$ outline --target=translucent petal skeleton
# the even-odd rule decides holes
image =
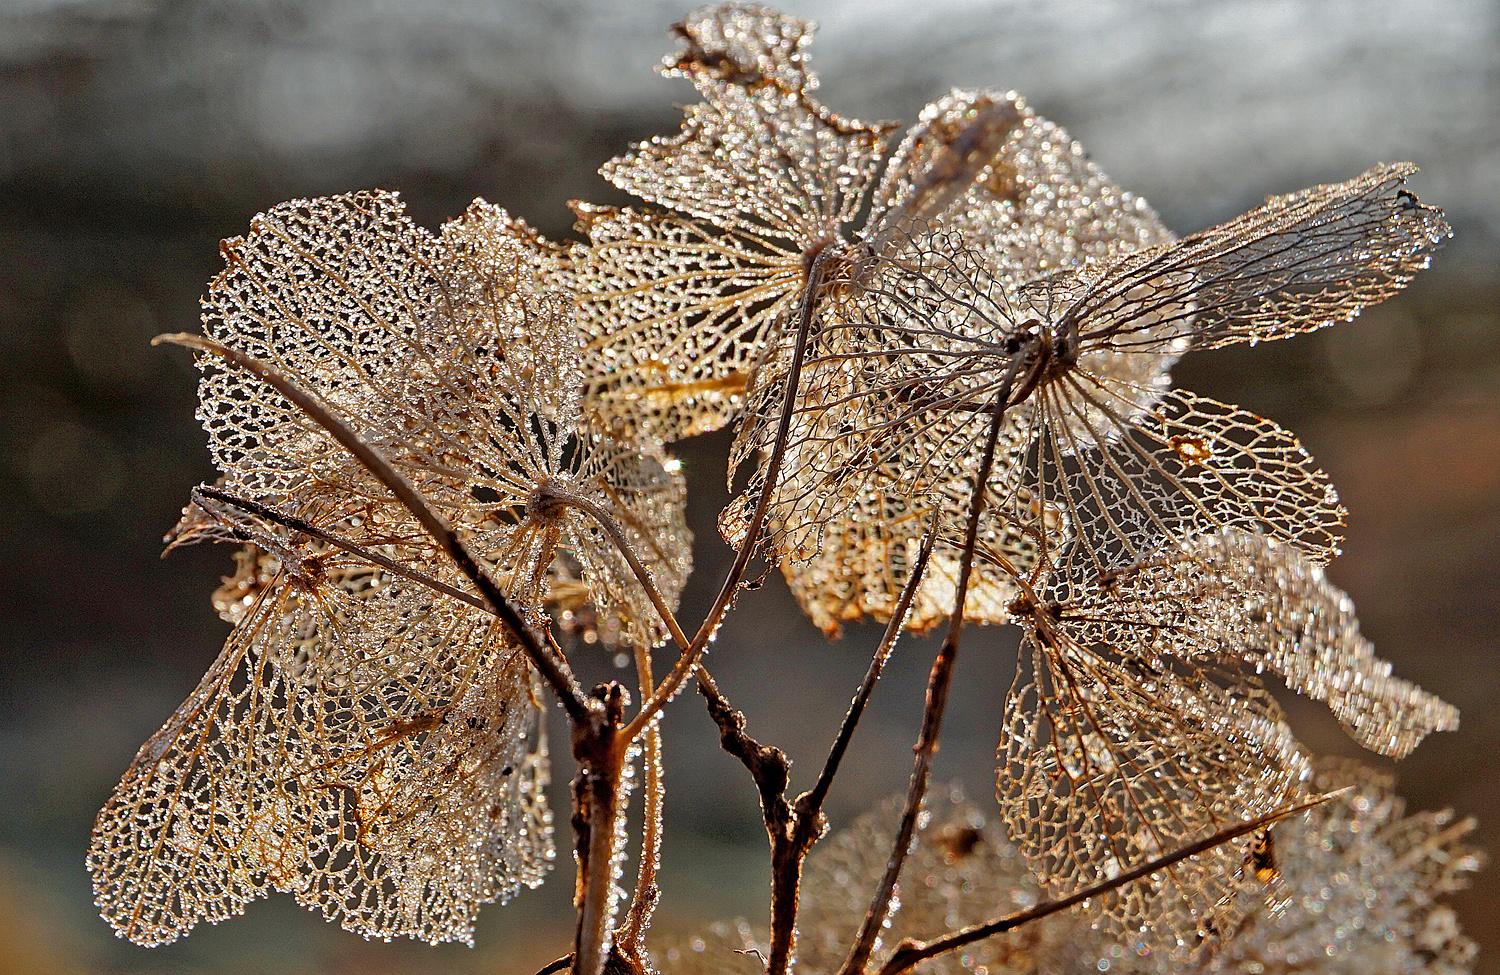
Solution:
[[[1412,166],[1378,167],[1353,180],[1270,200],[1259,210],[1184,240],[1075,262],[1074,266],[1022,281],[956,235],[934,230],[896,260],[879,263],[819,326],[798,400],[798,424],[787,452],[796,458],[777,487],[778,524],[798,548],[809,548],[824,516],[869,482],[923,493],[945,475],[976,468],[975,454],[1002,396],[1008,405],[997,473],[988,486],[1017,535],[1052,540],[1048,561],[1065,561],[1080,578],[1131,562],[1163,542],[1227,527],[1292,540],[1321,562],[1335,555],[1343,513],[1331,486],[1291,434],[1252,414],[1183,392],[1165,393],[1166,367],[1189,347],[1278,338],[1348,318],[1403,287],[1448,232],[1438,211],[1420,205],[1402,186]],[[1067,534],[1049,531],[1045,523],[1067,526]],[[939,515],[958,522],[963,509]]]
[[[838,119],[808,94],[816,85],[803,51],[811,26],[761,8],[726,6],[699,12],[677,27],[686,49],[666,67],[693,80],[704,96],[676,138],[655,140],[604,169],[618,186],[685,215],[579,207],[593,246],[580,264],[585,318],[597,335],[584,356],[592,400],[614,429],[647,428],[668,440],[712,429],[733,416],[748,393],[759,398],[736,446],[736,464],[763,448],[781,391],[787,324],[803,293],[814,256],[832,247],[840,253],[823,282],[818,314],[826,317],[841,291],[857,290],[868,266],[951,243],[919,236],[931,229],[971,242],[1018,280],[1172,239],[1144,204],[1115,188],[1056,127],[1037,118],[1012,94],[957,92],[930,107],[892,155],[878,187],[871,180],[886,147],[885,128]],[[917,527],[935,506],[872,479],[827,503],[829,516],[791,539],[780,536],[785,519],[771,522],[791,583],[818,624],[833,633],[844,620],[889,614],[902,580],[888,573],[864,574],[845,560],[856,538],[897,552],[918,544]],[[996,581],[1003,563],[1030,564],[1037,538],[998,525],[984,531],[993,554],[969,610],[978,618],[998,621],[1012,591]],[[937,607],[937,589],[954,587],[956,562],[939,551],[928,588],[918,597],[913,626],[924,629],[952,608]],[[849,240],[842,235],[867,196],[873,208],[866,228]],[[793,566],[818,555],[825,521],[832,553],[807,572]],[[852,509],[876,518],[874,530],[833,513]],[[811,597],[817,591],[850,592],[854,597],[834,604]],[[726,516],[725,533],[736,543],[741,509]],[[962,498],[967,486],[948,476],[948,493]]]
[[[565,502],[569,496],[590,500],[620,525],[666,597],[674,601],[689,568],[690,535],[683,521],[684,489],[678,467],[651,441],[624,442],[593,431],[582,414],[574,301],[556,286],[569,278],[561,256],[498,208],[479,202],[435,238],[410,223],[393,195],[376,192],[284,205],[260,217],[249,240],[225,242],[230,269],[216,280],[205,303],[208,335],[267,363],[342,415],[463,532],[477,557],[504,578],[510,599],[535,611],[547,593],[546,574],[559,547],[577,557],[601,611],[622,618],[628,640],[654,646],[665,636],[654,610],[598,521]],[[387,497],[387,491],[325,432],[274,391],[232,367],[209,372],[203,380],[201,413],[229,489],[258,499],[329,500],[336,505]]]
[[[690,108],[679,136],[655,139],[605,166],[603,174],[622,189],[673,212],[579,208],[592,245],[580,264],[582,315],[592,334],[584,359],[590,399],[612,429],[647,431],[666,441],[719,428],[737,413],[753,366],[799,299],[806,280],[808,255],[836,239],[842,226],[855,219],[886,146],[887,127],[840,118],[819,105],[809,93],[816,84],[802,52],[812,25],[756,7],[728,6],[701,11],[675,27],[686,48],[664,70],[691,79],[706,101]]]
[[[1001,750],[1000,797],[1005,816],[1040,876],[1056,894],[1078,889],[1168,852],[1183,841],[1272,811],[1305,790],[1309,766],[1258,675],[1271,672],[1292,689],[1325,702],[1360,744],[1389,756],[1403,756],[1431,731],[1457,729],[1455,709],[1391,673],[1360,634],[1349,601],[1298,548],[1263,537],[1228,532],[1192,539],[1078,587],[1059,580],[1042,600],[1018,599],[1024,635],[1021,667],[1006,704],[1005,734]],[[1197,857],[1112,897],[1104,909],[1127,929],[1149,923],[1168,944],[1192,953],[1234,924],[1222,909],[1234,905],[1246,840]]]
[[[1092,924],[1088,910],[1062,912],[932,959],[916,970],[939,975],[984,971],[992,975],[1097,975],[1100,971],[1130,975],[1368,975],[1398,971],[1427,975],[1463,975],[1473,970],[1477,948],[1460,930],[1446,896],[1464,888],[1485,858],[1463,842],[1474,821],[1456,821],[1451,811],[1407,814],[1388,776],[1347,762],[1319,760],[1311,786],[1322,793],[1353,785],[1355,789],[1272,827],[1274,856],[1263,865],[1266,881],[1244,886],[1237,928],[1227,933],[1219,952],[1185,963],[1147,932],[1124,936],[1112,928]],[[995,822],[954,787],[936,794],[924,814],[900,884],[897,909],[874,957],[879,963],[904,936],[925,939],[1032,907],[1042,899],[1022,859]],[[899,806],[894,799],[818,845],[806,862],[797,972],[803,975],[832,975],[839,971],[866,897],[883,873]],[[662,943],[652,953],[664,975],[750,975],[763,969],[755,952],[765,952],[765,932],[741,920]]]
[[[476,907],[538,881],[551,855],[549,818],[541,792],[547,774],[531,668],[495,619],[463,598],[466,582],[402,507],[326,431],[263,382],[236,367],[205,359],[201,412],[226,493],[245,502],[189,511],[176,541],[226,537],[252,543],[216,603],[236,629],[200,689],[143,749],[99,818],[90,859],[100,906],[122,934],[147,944],[172,940],[200,920],[226,917],[269,888],[285,890],[367,936],[467,939]],[[585,602],[630,643],[659,643],[663,627],[609,533],[627,538],[667,599],[675,601],[690,564],[681,474],[655,443],[625,443],[592,431],[581,416],[576,328],[565,255],[482,200],[435,238],[410,224],[393,194],[373,192],[286,204],[258,217],[248,238],[224,243],[227,267],[204,301],[209,337],[262,361],[341,416],[403,473],[458,530],[507,595],[540,623],[560,554],[577,560]],[[314,528],[416,571],[399,574],[306,533]]]

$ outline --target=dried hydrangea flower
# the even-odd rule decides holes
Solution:
[[[801,51],[811,36],[812,25],[761,8],[731,5],[698,11],[676,27],[685,51],[667,62],[665,73],[690,78],[706,101],[689,108],[681,134],[653,140],[603,167],[606,179],[667,211],[579,207],[581,222],[592,244],[579,265],[584,320],[592,335],[585,358],[590,400],[614,429],[646,431],[667,441],[718,428],[736,414],[754,363],[801,297],[810,254],[837,238],[841,227],[855,220],[886,147],[888,127],[841,118],[817,103],[809,92],[817,85]]]
[[[1272,811],[1305,790],[1309,766],[1258,676],[1268,670],[1294,690],[1326,702],[1361,744],[1387,755],[1403,756],[1430,731],[1457,728],[1457,710],[1391,674],[1360,633],[1348,598],[1326,581],[1320,568],[1295,547],[1260,536],[1227,532],[1194,538],[1078,587],[1060,579],[1040,600],[1022,596],[1015,608],[1023,627],[1022,665],[1007,701],[1000,774],[1000,803],[1014,834],[1053,893],[1063,893],[1097,882],[1170,851],[1184,841]],[[1122,927],[1151,926],[1165,943],[1191,953],[1228,923],[1220,908],[1235,901],[1236,866],[1249,840],[1195,858],[1111,898],[1103,907]]]
[[[122,934],[147,944],[171,940],[202,919],[221,920],[270,887],[286,891],[367,936],[468,939],[476,907],[538,880],[551,855],[549,821],[541,790],[547,774],[530,665],[410,514],[318,424],[253,374],[215,360],[206,363],[201,411],[223,480],[213,512],[189,510],[177,540],[216,536],[250,542],[236,576],[216,600],[236,629],[201,687],[140,753],[100,817],[91,856],[100,906]],[[422,491],[459,531],[507,594],[540,622],[559,553],[577,559],[592,611],[610,617],[628,642],[654,646],[664,628],[614,541],[630,543],[667,599],[675,601],[690,564],[681,474],[653,442],[625,443],[592,430],[581,413],[576,323],[566,256],[482,200],[435,238],[410,224],[393,194],[373,192],[285,204],[257,218],[249,237],[224,243],[227,268],[204,301],[209,338],[261,361],[342,417]]]
[[[283,205],[258,218],[249,239],[225,242],[230,268],[216,279],[205,302],[208,336],[263,361],[344,417],[462,531],[475,555],[501,577],[512,601],[539,613],[554,555],[561,548],[579,560],[598,606],[625,621],[628,640],[655,646],[665,635],[654,609],[598,521],[566,500],[590,501],[618,524],[668,599],[674,601],[690,565],[690,535],[683,520],[685,490],[679,469],[653,441],[620,441],[592,430],[582,410],[573,296],[556,288],[570,279],[563,257],[498,208],[479,202],[436,237],[410,224],[394,195],[374,192]],[[232,492],[277,503],[348,505],[387,497],[384,487],[322,429],[281,396],[235,367],[210,370],[202,382],[202,409],[212,450]]]
[[[898,388],[896,414],[879,400],[892,368],[940,376],[962,366],[951,356],[921,354],[916,324],[937,337],[964,324],[951,320],[960,307],[933,288],[939,278],[983,279],[1010,291],[1036,276],[1175,239],[1143,201],[1117,188],[1062,129],[1030,112],[1010,95],[956,91],[928,107],[897,153],[877,196],[895,205],[930,154],[935,133],[949,133],[986,106],[1010,99],[1022,116],[957,203],[940,214],[891,268],[904,268],[904,287],[888,287],[892,269],[878,269],[860,286],[827,301],[806,363],[786,459],[771,511],[769,531],[781,554],[788,584],[814,622],[829,633],[865,615],[887,620],[905,577],[883,571],[858,549],[869,545],[895,552],[914,552],[924,531],[936,530],[940,543],[907,625],[920,632],[952,613],[963,532],[975,471],[982,464],[983,430],[973,410],[947,410],[938,393],[909,383]],[[1066,513],[1015,483],[1032,439],[1029,419],[1019,412],[1009,417],[1001,434],[998,486],[991,490],[978,541],[975,575],[963,610],[970,621],[1005,623],[1005,607],[1015,594],[1012,575],[1027,572],[1071,534]],[[1175,353],[1152,356],[1097,356],[1096,365],[1114,378],[1164,390]],[[751,444],[769,447],[771,422],[785,388],[768,382],[737,443],[737,456],[748,456]],[[759,480],[720,522],[732,540]],[[920,430],[906,430],[902,417],[921,403]],[[898,337],[905,345],[887,356],[868,351]],[[905,322],[907,327],[883,331],[886,322]],[[858,324],[873,321],[873,337]]]
[[[877,264],[836,313],[820,321],[798,405],[799,423],[788,450],[803,466],[789,465],[778,489],[779,518],[795,544],[816,533],[822,514],[870,481],[925,491],[945,475],[973,468],[995,409],[1007,406],[991,505],[1011,518],[1030,508],[1071,531],[1053,545],[1082,577],[1133,561],[1162,542],[1228,527],[1293,540],[1322,562],[1334,555],[1343,514],[1330,485],[1291,434],[1253,414],[1184,392],[1165,392],[1165,367],[1191,344],[1206,347],[1279,338],[1348,318],[1404,286],[1449,232],[1438,211],[1421,205],[1401,186],[1413,167],[1398,165],[1375,168],[1354,180],[1277,198],[1240,218],[1177,242],[1081,263],[1021,283],[950,234],[941,246],[913,246],[900,259]],[[1013,530],[1041,540],[1049,530],[1023,517]],[[963,508],[944,517],[961,524]]]

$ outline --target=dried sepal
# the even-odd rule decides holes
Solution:
[[[1180,653],[1174,619],[1146,613],[1119,613],[1112,642],[1097,641],[1089,630],[1093,611],[1064,601],[1018,607],[1024,634],[1017,677],[1007,698],[1000,755],[999,796],[1001,811],[1040,882],[1057,896],[1107,879],[1220,829],[1270,812],[1302,794],[1308,763],[1271,696],[1229,656]],[[1209,850],[1103,897],[1093,907],[1115,933],[1148,926],[1166,950],[1181,958],[1195,957],[1227,922],[1223,912],[1243,881],[1237,870],[1249,838]]]
[[[1068,573],[1081,578],[1137,562],[1162,545],[1221,530],[1261,534],[1294,544],[1312,560],[1324,564],[1337,554],[1345,512],[1332,485],[1294,435],[1273,422],[1244,410],[1181,390],[1166,393],[1096,384],[1087,377],[1066,377],[1040,390],[1033,405],[1035,427],[1041,431],[1031,476],[1036,494],[1066,512],[1075,533],[1062,561]],[[1157,401],[1143,410],[1141,404],[1153,396]]]
[[[1404,758],[1431,732],[1458,729],[1458,710],[1409,682],[1392,676],[1390,663],[1374,656],[1374,646],[1361,634],[1351,599],[1328,581],[1322,569],[1293,546],[1238,532],[1222,532],[1193,538],[1181,546],[1113,576],[1108,597],[1095,603],[1102,614],[1111,607],[1178,604],[1180,626],[1200,631],[1199,640],[1215,640],[1234,647],[1247,667],[1276,674],[1290,689],[1327,704],[1348,733],[1364,747],[1393,758]]]
[[[249,236],[227,240],[220,246],[227,264],[203,300],[205,334],[265,362],[345,416],[381,416],[381,373],[429,318],[440,289],[434,270],[439,244],[432,235],[410,223],[396,194],[373,191],[282,204],[254,218]],[[324,481],[343,489],[370,492],[374,479],[349,472],[355,466],[319,427],[272,390],[230,369],[208,370],[201,383],[199,416],[209,433],[210,450],[230,489],[254,496],[283,496],[310,482]]]
[[[1064,284],[1065,289],[1082,294],[1060,317],[1081,345],[1121,350],[1156,347],[1177,337],[1189,340],[1196,349],[1278,339],[1354,318],[1362,310],[1395,294],[1429,263],[1434,249],[1451,234],[1440,210],[1423,205],[1403,185],[1417,168],[1408,162],[1375,167],[1346,182],[1322,185],[1267,200],[1264,205],[1225,223],[1161,247],[1124,258],[1101,273],[1084,272],[1085,285]],[[1151,326],[1143,333],[1137,324],[1144,320]]]
[[[819,85],[815,74],[808,68],[805,47],[811,42],[815,24],[759,5],[732,3],[699,8],[671,28],[685,43],[682,51],[665,59],[662,70],[666,75],[686,77],[700,84],[710,80],[743,83],[767,81],[793,91],[811,91]]]
[[[588,400],[602,427],[625,437],[639,432],[672,441],[717,429],[738,414],[753,365],[794,300],[803,274],[800,253],[792,246],[770,239],[722,234],[699,221],[660,213],[580,207],[578,213],[591,241],[588,256],[581,264],[583,321],[589,332],[583,361]]]
[[[811,26],[760,8],[741,6],[703,9],[676,27],[685,49],[668,63],[670,73],[689,77],[703,94],[676,137],[654,139],[602,168],[605,176],[622,189],[673,213],[640,213],[578,208],[592,246],[579,262],[582,315],[590,334],[585,365],[591,396],[607,429],[645,432],[667,441],[718,428],[736,415],[748,376],[802,295],[812,254],[839,240],[842,228],[857,216],[887,145],[887,127],[839,117],[814,101],[804,48],[811,35]]]
[[[220,656],[193,695],[143,747],[99,816],[89,857],[100,910],[121,935],[144,945],[170,942],[202,920],[219,921],[274,887],[367,936],[467,941],[478,906],[539,883],[552,857],[550,821],[542,791],[548,775],[530,666],[499,623],[486,613],[294,532],[245,550],[257,584],[233,604],[238,621]],[[390,539],[389,550],[411,558],[430,542]]]
[[[781,567],[791,593],[810,620],[830,637],[838,637],[844,625],[869,617],[887,621],[895,611],[920,549],[920,538],[935,525],[933,504],[912,501],[904,489],[873,485],[846,500],[847,507],[828,521],[812,555],[798,559],[785,555]],[[1000,623],[1009,619],[1007,608],[1015,590],[1003,563],[1023,561],[1026,539],[1013,536],[998,519],[986,519],[976,548],[982,569],[970,581],[963,612],[970,620]],[[912,601],[903,626],[911,632],[926,633],[951,614],[955,602],[962,540],[945,535],[929,560],[924,579]],[[740,527],[730,537],[744,534]]]
[[[1457,711],[1407,682],[1395,679],[1359,634],[1347,596],[1327,584],[1320,568],[1294,546],[1237,531],[1196,536],[1079,583],[1059,573],[1044,597],[1025,596],[1015,604],[1023,626],[1022,664],[1007,703],[1000,775],[1000,801],[1018,841],[1056,892],[1084,886],[1167,852],[1184,839],[1267,813],[1304,790],[1309,767],[1258,676],[1270,671],[1293,689],[1325,701],[1360,743],[1390,755],[1406,754],[1426,733],[1457,726]],[[1150,923],[1167,945],[1191,951],[1222,938],[1235,922],[1236,884],[1248,880],[1235,858],[1246,855],[1243,845],[1201,855],[1181,867],[1110,897],[1104,909],[1126,926]]]
[[[856,215],[885,147],[887,127],[841,118],[814,101],[802,86],[790,87],[750,66],[740,66],[726,81],[712,67],[692,73],[705,101],[689,108],[681,131],[676,137],[657,137],[603,166],[603,175],[617,186],[644,200],[704,220],[723,231],[807,242],[829,238]]]

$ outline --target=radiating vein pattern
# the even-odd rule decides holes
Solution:
[[[929,107],[898,148],[875,195],[875,213],[863,245],[881,252],[867,257],[854,279],[824,300],[797,400],[797,413],[770,525],[789,583],[810,616],[826,630],[868,614],[884,620],[898,593],[888,575],[870,571],[843,540],[858,536],[897,550],[913,549],[924,525],[933,525],[941,539],[910,624],[922,630],[951,612],[958,560],[949,553],[960,543],[991,408],[1014,352],[1007,344],[1036,313],[1023,305],[1022,284],[1038,276],[1174,240],[1143,201],[1117,188],[1060,128],[1034,115],[1014,93],[956,91]],[[1072,529],[1060,505],[1043,503],[1033,484],[1018,482],[1033,437],[1030,418],[1017,410],[1006,417],[967,612],[974,621],[1005,622],[1004,607],[1015,594],[1010,576],[1031,571],[1046,552],[1058,553]],[[735,459],[739,463],[768,448],[784,374],[784,346],[760,369],[759,392],[737,437]],[[1153,356],[1095,355],[1100,372],[1160,392],[1176,350]],[[985,149],[939,209],[911,203],[915,197],[943,195],[933,170],[976,141]]]
[[[756,361],[801,295],[810,254],[838,239],[842,227],[854,219],[885,148],[887,127],[840,118],[819,105],[809,93],[816,83],[801,52],[812,28],[803,22],[742,9],[705,11],[677,26],[686,48],[667,71],[693,80],[705,100],[690,109],[678,136],[654,139],[604,167],[604,176],[621,188],[670,212],[580,209],[581,225],[591,237],[588,255],[581,263],[580,297],[590,337],[583,360],[591,398],[609,429],[642,429],[666,441],[718,428],[736,415]]]
[[[255,375],[205,356],[201,411],[223,480],[187,512],[174,543],[213,538],[247,543],[215,604],[235,627],[220,658],[195,695],[142,750],[99,819],[91,859],[100,906],[122,934],[145,944],[171,940],[200,920],[219,920],[269,888],[287,891],[352,930],[381,938],[468,939],[477,907],[537,882],[551,857],[550,820],[541,791],[548,775],[531,668],[498,621],[475,606],[464,579],[405,509],[320,425]],[[583,416],[571,267],[565,252],[482,200],[435,237],[411,225],[393,194],[373,192],[286,204],[258,217],[248,238],[225,242],[226,267],[204,300],[208,336],[273,368],[338,416],[409,479],[458,531],[507,596],[541,626],[556,582],[582,587],[568,601],[621,643],[655,645],[666,629],[611,536],[626,538],[665,597],[675,602],[690,564],[682,474],[656,443],[619,441],[591,428]],[[556,581],[552,574],[569,559],[577,574]]]
[[[1049,521],[1069,529],[1044,546],[1085,576],[1128,564],[1162,543],[1226,527],[1292,541],[1320,562],[1336,555],[1343,515],[1334,490],[1291,434],[1253,414],[1167,388],[1167,369],[1188,347],[1275,339],[1347,318],[1404,286],[1448,231],[1440,216],[1402,188],[1411,166],[1376,167],[1354,180],[1273,199],[1256,211],[1200,234],[1131,251],[1141,234],[1078,259],[1065,248],[1012,269],[941,224],[920,232],[896,259],[874,265],[819,321],[798,403],[787,470],[776,490],[778,541],[785,552],[813,551],[829,512],[849,509],[848,498],[872,483],[907,486],[919,498],[947,474],[977,469],[975,456],[996,409],[1007,409],[1000,464],[986,489],[1013,500],[993,507],[1016,537],[1045,538]],[[937,521],[959,522],[966,507],[938,505]],[[1044,219],[1036,235],[1043,243],[1055,236]]]
[[[480,559],[507,577],[509,598],[536,611],[547,591],[546,573],[559,546],[581,561],[601,611],[625,620],[630,641],[655,645],[665,633],[623,559],[592,517],[547,498],[583,494],[605,509],[631,539],[662,590],[673,599],[688,571],[690,536],[682,519],[685,491],[678,468],[652,441],[622,441],[592,430],[583,416],[573,299],[555,288],[570,275],[558,252],[536,246],[535,236],[498,208],[479,202],[436,238],[410,224],[393,196],[373,192],[286,205],[260,217],[250,239],[225,244],[231,267],[216,280],[205,303],[208,334],[271,365],[349,421],[463,531]],[[230,367],[205,375],[202,409],[216,459],[232,490],[294,503],[320,498],[339,504],[386,496],[385,489],[320,428],[274,391]],[[371,253],[385,254],[378,271],[350,271]]]
[[[1182,841],[1268,812],[1305,788],[1308,764],[1259,677],[1270,672],[1292,689],[1326,703],[1360,744],[1387,755],[1403,756],[1431,731],[1457,728],[1456,710],[1391,673],[1360,634],[1349,601],[1298,548],[1262,536],[1225,532],[1198,536],[1079,586],[1059,579],[1041,601],[1023,597],[1015,604],[1024,629],[1020,669],[1006,705],[1006,734],[1001,750],[1000,797],[1009,822],[1045,882],[1061,893],[1103,879],[1168,851]],[[1239,853],[1231,846],[1200,856],[1156,880],[1128,888],[1105,908],[1128,926],[1145,920],[1189,950],[1227,929],[1221,907],[1233,903]],[[1167,900],[1150,898],[1156,886],[1171,888]]]

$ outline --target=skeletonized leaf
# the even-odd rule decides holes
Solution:
[[[1446,896],[1469,885],[1470,875],[1481,868],[1485,857],[1464,841],[1475,825],[1472,820],[1456,821],[1452,811],[1408,813],[1389,776],[1344,760],[1323,758],[1315,764],[1314,791],[1324,793],[1353,786],[1352,790],[1272,827],[1274,876],[1268,887],[1247,887],[1238,912],[1242,919],[1215,954],[1189,969],[1161,952],[1149,936],[1117,937],[1079,925],[1053,935],[1054,952],[1044,970],[1073,975],[1099,971],[1102,963],[1142,975],[1177,975],[1185,971],[1214,975],[1250,972],[1280,975],[1320,972],[1336,973],[1409,972],[1419,975],[1458,975],[1472,971],[1478,948],[1461,930]]]
[[[1322,568],[1294,547],[1257,535],[1227,531],[1195,537],[1176,550],[1117,576],[1112,597],[1100,605],[1163,603],[1178,598],[1193,616],[1180,624],[1205,627],[1238,645],[1239,656],[1251,667],[1277,674],[1291,690],[1326,703],[1347,731],[1360,745],[1393,758],[1404,758],[1428,733],[1458,729],[1458,710],[1409,682],[1392,676],[1390,663],[1374,656],[1374,648],[1360,632],[1351,599],[1327,580]],[[1209,593],[1215,604],[1224,603],[1217,618],[1210,614]]]
[[[556,495],[587,499],[625,528],[663,592],[674,601],[688,570],[690,537],[683,521],[683,486],[675,465],[650,441],[627,443],[594,431],[582,413],[577,323],[566,256],[499,209],[480,201],[435,239],[410,224],[393,196],[374,192],[285,205],[259,218],[253,235],[229,248],[231,267],[211,286],[206,323],[212,337],[266,362],[342,415],[464,533],[476,555],[506,579],[509,598],[537,613],[547,591],[546,574],[560,546],[588,565],[588,584],[601,610],[622,619],[630,642],[659,643],[666,631],[614,545],[599,535],[594,519],[571,506],[549,504]],[[252,497],[323,503],[337,510],[386,497],[385,489],[327,434],[277,393],[233,367],[213,367],[202,383],[203,407],[214,451],[230,487]]]
[[[1294,690],[1326,702],[1360,743],[1390,755],[1404,755],[1430,731],[1457,728],[1455,709],[1396,677],[1359,634],[1347,596],[1327,584],[1319,567],[1294,547],[1262,536],[1229,531],[1199,535],[1083,581],[1059,573],[1042,602],[1028,596],[1017,601],[1025,633],[1020,671],[1006,705],[1006,734],[1001,751],[1000,792],[1008,822],[1042,878],[1060,892],[1100,880],[1166,852],[1182,841],[1269,812],[1305,787],[1307,763],[1258,677],[1269,670]],[[1148,924],[1190,953],[1234,926],[1235,883],[1248,878],[1236,865],[1243,846],[1200,855],[1183,868],[1112,898],[1107,911],[1125,925]]]

